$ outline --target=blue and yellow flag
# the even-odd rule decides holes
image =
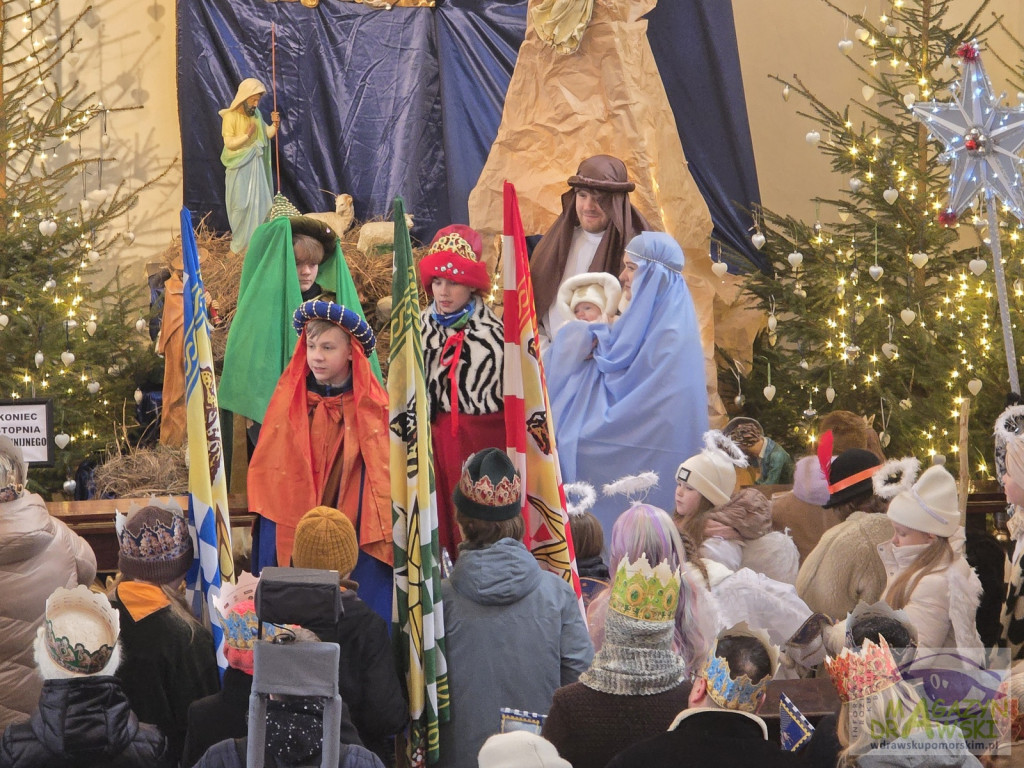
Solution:
[[[786,751],[797,751],[809,741],[815,729],[808,720],[785,693],[780,693],[780,736],[782,749]]]
[[[410,765],[416,768],[439,760],[439,724],[449,720],[449,703],[441,588],[441,565],[430,423],[425,379],[418,294],[410,240],[401,198],[394,199],[395,237],[391,339],[388,379],[390,435],[390,469],[393,523],[395,588],[393,610],[393,635],[399,669],[407,681],[411,720],[407,748]]]
[[[184,273],[184,340],[187,447],[189,462],[189,525],[196,545],[196,558],[186,578],[190,601],[197,616],[203,616],[203,599],[210,605],[213,597],[219,594],[221,584],[234,582],[226,474],[205,292],[200,272],[198,254],[190,212],[184,207],[181,214],[183,269]],[[211,625],[219,666],[223,671],[227,666],[223,650],[223,630],[217,623],[215,612],[210,611]]]

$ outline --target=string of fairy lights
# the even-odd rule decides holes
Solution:
[[[965,397],[978,394],[984,384],[979,374],[998,354],[999,320],[988,261],[979,254],[965,267],[924,270],[941,253],[923,237],[913,246],[914,212],[919,210],[924,232],[947,226],[961,228],[961,222],[944,220],[946,191],[925,191],[922,176],[898,156],[899,128],[891,136],[885,127],[863,126],[858,130],[846,112],[836,121],[821,103],[816,105],[828,136],[822,148],[834,156],[843,155],[853,172],[847,182],[856,202],[838,210],[840,225],[833,234],[816,222],[813,235],[806,240],[812,258],[806,263],[795,231],[784,282],[795,297],[808,297],[801,279],[808,269],[835,268],[833,292],[822,319],[826,330],[821,352],[829,370],[829,385],[823,396],[831,404],[837,395],[832,378],[832,367],[858,364],[858,379],[845,382],[851,390],[872,386],[880,392],[908,392],[892,404],[881,398],[882,444],[886,444],[887,411],[915,408],[907,376],[914,377],[900,353],[901,327],[955,345],[956,356],[944,382],[948,420],[931,423],[920,430],[921,447],[928,456],[959,452],[957,423]],[[887,60],[891,70],[908,72],[915,82],[914,89],[883,93],[882,107],[873,105],[878,89],[865,83],[860,92],[867,115],[900,104],[909,111],[920,101],[957,88],[955,59],[946,56],[932,73],[906,59],[912,50],[890,15],[882,13],[877,27],[865,23],[854,36],[869,49],[869,65],[875,69]],[[877,221],[873,241],[863,218],[845,227],[852,209],[878,197],[894,211],[894,230],[907,229],[902,271],[890,276],[879,262]],[[1019,257],[1022,225],[1008,204],[998,203],[1000,237],[1014,254],[1000,262],[1016,272],[1011,294],[1019,306],[1024,296],[1024,259]],[[811,397],[805,416],[815,416],[814,399],[822,396],[823,385],[808,383],[806,391],[795,386],[789,397]],[[971,203],[979,238],[986,246],[984,205],[980,197]],[[769,300],[768,342],[777,344],[779,322],[773,295]],[[913,298],[912,286],[925,284],[938,299],[923,306]],[[756,215],[752,241],[758,249],[765,243]],[[838,50],[848,56],[855,44],[844,35]],[[821,132],[812,129],[805,138],[813,146],[822,141]],[[981,457],[974,463],[978,474],[988,474],[987,462]],[[806,429],[803,437],[812,447],[818,438],[812,429]],[[858,332],[864,323],[878,323],[870,333]],[[789,99],[791,84],[783,80],[783,99]],[[776,395],[769,374],[768,401]],[[894,14],[905,5],[900,0],[891,3]],[[894,265],[891,252],[884,262],[887,268]],[[810,364],[802,358],[798,366],[808,371]],[[950,157],[939,155],[938,163],[948,163]],[[870,341],[871,349],[862,349],[863,339]],[[889,339],[875,347],[878,338]]]
[[[73,102],[76,84],[62,94],[58,88],[59,65],[77,57],[82,38],[77,35],[75,22],[60,28],[55,2],[29,0],[22,10],[14,10],[14,3],[5,3],[5,24],[10,26],[21,16],[20,34],[4,49],[5,82],[13,84],[5,95],[6,103],[21,102],[6,126],[8,136],[4,161],[7,196],[19,201],[19,190],[28,190],[36,179],[62,172],[69,185],[82,181],[82,198],[78,205],[59,212],[55,209],[75,192],[69,186],[57,200],[49,200],[34,211],[15,206],[6,227],[39,232],[39,258],[61,258],[77,264],[63,286],[50,274],[38,292],[24,286],[17,296],[0,294],[0,335],[20,316],[35,318],[44,301],[52,306],[49,315],[56,311],[64,341],[62,353],[50,360],[44,353],[42,342],[32,358],[16,369],[15,381],[22,386],[8,392],[12,400],[43,395],[73,395],[84,391],[104,406],[110,405],[91,366],[76,365],[75,347],[89,343],[100,328],[96,308],[87,306],[82,289],[83,279],[117,237],[100,238],[96,228],[123,211],[128,227],[121,237],[129,246],[134,239],[127,217],[131,195],[122,195],[120,186],[103,186],[103,168],[105,151],[109,146],[108,124],[112,111],[101,103]],[[94,427],[86,422],[76,434],[59,434],[55,442],[62,449],[71,441],[99,437]],[[98,122],[101,131],[95,156],[83,148],[83,140]],[[96,178],[97,188],[88,191],[88,178]],[[38,199],[38,195],[26,194],[21,202]],[[89,7],[77,21],[96,12]]]

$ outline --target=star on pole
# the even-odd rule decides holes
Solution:
[[[1024,222],[1024,188],[1022,184],[1020,151],[1024,145],[1024,105],[1012,109],[999,105],[981,60],[978,44],[972,41],[959,46],[957,53],[962,62],[962,76],[959,87],[954,86],[952,102],[927,102],[915,104],[911,110],[946,147],[942,159],[951,161],[949,180],[949,202],[939,219],[950,225],[970,204],[979,191],[990,191],[1004,203],[1020,221]]]

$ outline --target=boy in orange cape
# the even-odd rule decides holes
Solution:
[[[390,491],[387,393],[372,371],[368,357],[376,345],[372,329],[355,311],[330,301],[306,301],[295,311],[293,323],[300,336],[291,360],[279,380],[270,401],[259,440],[251,460],[247,479],[249,508],[259,516],[255,525],[254,560],[259,566],[290,565],[296,525],[307,511],[322,504],[339,509],[350,519],[358,532],[360,553],[352,578],[361,583],[360,596],[390,621],[393,558]]]

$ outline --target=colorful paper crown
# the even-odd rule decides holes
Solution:
[[[901,674],[884,637],[880,637],[878,646],[867,638],[859,651],[845,648],[837,658],[826,657],[826,667],[841,702],[848,702],[862,698],[889,688],[902,680]]]
[[[715,654],[717,647],[710,652],[703,673],[706,680],[708,696],[722,708],[752,712],[757,709],[761,696],[778,666],[779,652],[778,646],[774,645],[765,631],[751,629],[744,621],[718,635],[720,640],[727,637],[740,636],[752,637],[759,641],[769,655],[770,663],[769,673],[759,681],[752,681],[746,674],[733,678],[727,659]]]
[[[505,452],[495,448],[487,448],[471,455],[464,463],[458,484],[453,493],[453,500],[459,515],[492,522],[501,522],[516,517],[521,512],[521,482],[519,474]]]
[[[451,225],[438,232],[425,257],[419,262],[419,270],[421,281],[428,295],[432,295],[431,281],[435,278],[445,278],[457,283],[485,292],[492,286],[485,265],[480,261],[481,241],[479,234],[465,225]]]
[[[666,561],[661,561],[652,569],[645,554],[631,564],[624,558],[620,563],[615,576],[609,600],[609,609],[630,618],[650,622],[674,622],[681,584],[681,577],[677,569],[672,569]]]
[[[293,317],[293,325],[297,333],[301,334],[309,321],[316,319],[322,319],[337,325],[346,331],[359,343],[367,357],[374,351],[376,339],[373,331],[364,318],[353,310],[331,301],[312,300],[303,303],[295,311]]]
[[[111,606],[105,595],[92,592],[83,584],[72,589],[58,588],[47,598],[44,619],[45,635],[44,640],[47,653],[51,660],[68,672],[81,675],[92,675],[103,671],[110,660],[119,635],[119,614]]]

